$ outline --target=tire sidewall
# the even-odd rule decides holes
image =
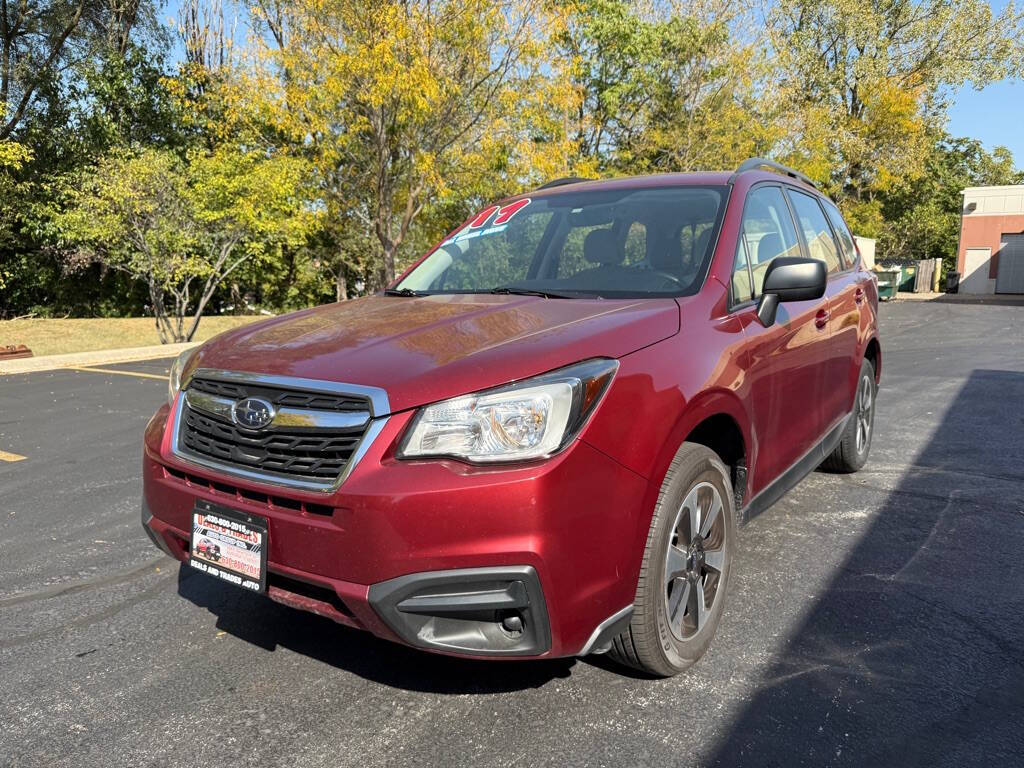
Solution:
[[[863,466],[869,456],[874,434],[874,421],[877,408],[877,385],[875,381],[874,368],[866,358],[862,363],[858,379],[853,422],[853,446],[857,464]],[[868,433],[862,452],[857,452],[856,447],[856,438],[857,420],[859,413],[861,388],[866,378],[871,391],[871,409]]]
[[[692,637],[682,640],[676,637],[670,628],[663,594],[658,596],[656,610],[652,611],[659,650],[667,666],[674,671],[681,671],[696,662],[705,652],[715,634],[725,604],[732,566],[736,537],[735,513],[731,487],[725,467],[708,452],[708,456],[701,459],[688,469],[682,468],[671,480],[660,498],[654,523],[657,527],[651,542],[651,556],[656,559],[652,569],[653,585],[662,590],[665,583],[666,556],[677,512],[691,489],[701,482],[711,483],[718,490],[723,504],[725,561],[715,601],[704,626]]]

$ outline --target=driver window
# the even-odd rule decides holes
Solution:
[[[799,256],[799,250],[795,227],[787,204],[779,187],[771,186],[756,187],[749,195],[745,205],[741,229],[741,241],[734,268],[734,284],[736,280],[735,272],[740,271],[743,261],[748,265],[752,289],[752,299],[760,295],[768,265],[778,256]],[[742,301],[738,296],[735,301]]]

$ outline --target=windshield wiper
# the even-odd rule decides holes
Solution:
[[[545,290],[525,288],[521,288],[510,286],[504,286],[491,289],[489,293],[493,294],[537,296],[547,298],[556,298],[571,299],[578,297],[573,294]]]
[[[426,296],[430,294],[408,288],[397,288],[395,289],[386,289],[382,292],[385,296],[417,297]]]

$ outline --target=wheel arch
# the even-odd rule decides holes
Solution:
[[[697,424],[686,436],[683,441],[702,445],[713,451],[730,471],[730,480],[733,487],[735,509],[741,508],[746,497],[748,468],[747,459],[747,443],[736,419],[728,413],[720,412],[707,417]]]
[[[872,336],[868,341],[865,347],[864,358],[870,360],[874,368],[875,378],[876,384],[880,383],[882,359],[881,347],[877,336]]]
[[[713,451],[731,471],[735,505],[738,510],[748,495],[750,470],[754,458],[749,416],[740,399],[730,390],[711,390],[701,394],[689,401],[659,451],[658,458],[650,478],[647,508],[653,514],[655,504],[668,469],[680,446],[687,441],[704,445]],[[645,527],[651,522],[648,517]]]

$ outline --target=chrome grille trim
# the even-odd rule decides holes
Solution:
[[[266,485],[327,494],[336,491],[351,473],[383,430],[388,420],[389,406],[386,392],[379,388],[317,380],[208,369],[195,369],[188,374],[176,401],[170,452],[183,463]],[[208,379],[307,392],[320,392],[334,395],[364,398],[369,402],[371,411],[351,411],[337,412],[279,408],[278,417],[285,415],[285,420],[273,422],[278,428],[299,429],[311,428],[314,434],[317,429],[350,429],[365,426],[364,432],[338,477],[329,482],[323,482],[252,469],[191,452],[182,442],[183,415],[191,407],[195,413],[209,413],[230,421],[230,407],[235,401],[206,393],[189,392],[187,388],[193,378]],[[310,426],[309,419],[319,420]]]
[[[207,379],[244,384],[248,383],[285,389],[312,392],[320,392],[335,395],[348,395],[365,398],[370,402],[373,419],[390,414],[390,406],[386,391],[382,388],[316,379],[311,379],[215,369],[198,368],[187,372],[181,383],[181,389],[185,391],[193,378]]]
[[[296,429],[352,429],[364,426],[370,419],[369,411],[345,412],[337,412],[284,407],[277,409],[274,417],[269,426],[264,428],[270,430],[283,428]],[[236,401],[215,395],[193,391],[185,391],[186,403],[192,408],[231,421],[233,407]]]

